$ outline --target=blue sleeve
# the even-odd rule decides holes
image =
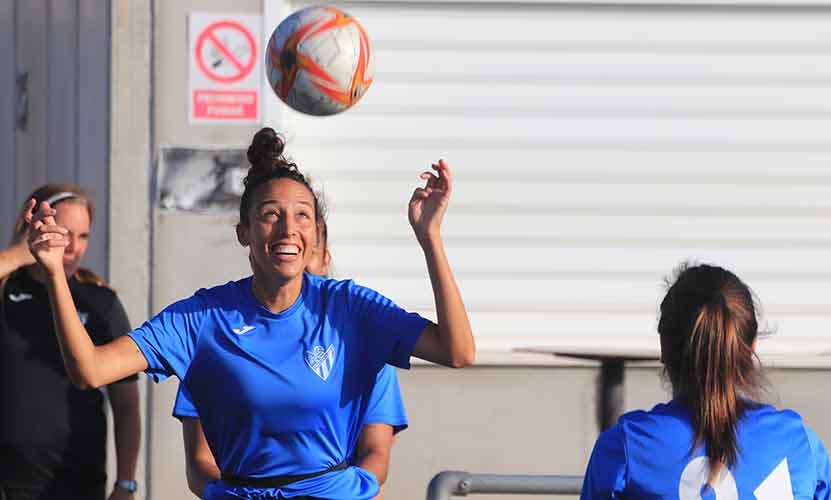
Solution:
[[[809,443],[816,472],[816,488],[814,496],[814,500],[827,500],[831,499],[831,463],[829,460],[829,454],[827,450],[816,434],[806,424],[805,429]]]
[[[182,380],[191,361],[198,334],[202,321],[207,314],[207,304],[198,292],[194,296],[177,302],[167,307],[157,315],[129,334],[136,343],[147,361],[148,367],[145,371],[156,383],[172,375]]]
[[[395,368],[389,365],[385,365],[377,374],[375,384],[371,394],[362,426],[371,423],[382,423],[392,425],[395,434],[407,428],[408,422]]]
[[[585,475],[580,500],[618,499],[622,498],[626,483],[627,460],[625,446],[625,437],[622,427],[618,424],[602,433],[595,444]]]
[[[386,363],[405,369],[410,368],[409,359],[417,339],[429,321],[417,314],[405,311],[389,299],[371,289],[350,282],[349,291],[350,312],[354,315],[358,324],[358,330],[364,337],[370,349],[374,364],[378,367]]]
[[[199,415],[194,405],[189,391],[184,383],[180,382],[175,401],[173,411],[173,416],[180,419],[184,417],[199,418]]]

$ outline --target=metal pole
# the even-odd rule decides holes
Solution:
[[[426,495],[427,500],[448,500],[458,489],[463,480],[469,476],[468,472],[460,471],[443,471],[433,477],[429,484]]]
[[[580,494],[583,478],[579,476],[537,475],[516,475],[472,474],[461,471],[443,471],[434,477],[429,484],[427,492],[427,500],[447,500],[453,495],[465,496],[469,494],[481,493],[538,494]]]
[[[623,409],[624,389],[624,360],[616,358],[608,359],[601,359],[601,365],[599,377],[598,406],[598,422],[601,432],[613,426],[622,413]]]

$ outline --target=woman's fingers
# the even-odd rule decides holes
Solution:
[[[434,188],[438,185],[439,181],[437,176],[430,172],[423,172],[420,176],[420,178],[426,181],[425,188],[430,188],[430,189]]]
[[[436,169],[440,178],[448,191],[451,189],[452,183],[452,177],[451,172],[449,166],[446,161],[441,158],[436,166]]]
[[[37,230],[37,234],[57,234],[60,238],[69,233],[67,229],[61,226],[53,225],[44,225],[46,224],[40,226]]]
[[[56,210],[50,207],[48,203],[42,202],[37,210],[33,215],[30,210],[26,216],[26,221],[32,225],[32,227],[36,229],[43,224],[50,225],[55,225],[54,216],[57,212]]]
[[[452,178],[448,164],[441,158],[438,163],[431,164],[432,171],[425,171],[420,174],[419,178],[426,181],[424,188],[420,188],[423,192],[417,197],[422,198],[427,198],[430,194],[450,195],[452,184]]]
[[[33,198],[29,198],[25,203],[22,211],[23,217],[26,222],[30,222],[34,213],[34,209],[36,205],[36,200]]]
[[[63,232],[43,232],[35,236],[32,240],[32,244],[36,246],[46,243],[48,247],[53,247],[66,246],[67,242]]]
[[[413,199],[425,199],[429,197],[432,190],[428,188],[416,188],[413,193],[412,198]]]
[[[27,204],[27,208],[25,215],[25,220],[30,224],[31,228],[29,234],[30,246],[34,249],[38,249],[60,247],[64,247],[68,245],[65,235],[68,234],[68,230],[56,224],[54,217],[56,210],[50,207],[48,203],[42,202],[34,214],[31,212],[35,207],[35,200],[31,199]]]

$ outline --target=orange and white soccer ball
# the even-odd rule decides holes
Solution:
[[[328,6],[310,6],[294,13],[282,21],[271,35],[265,56],[266,72],[271,86],[280,99],[293,109],[310,115],[323,116],[335,114],[344,111],[358,102],[373,82],[373,62],[371,42],[365,31],[355,18],[336,8]]]

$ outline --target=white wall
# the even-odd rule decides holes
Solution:
[[[373,39],[377,80],[353,110],[324,120],[289,111],[265,117],[288,135],[288,151],[323,183],[331,208],[330,239],[340,272],[379,289],[431,317],[434,313],[421,257],[406,221],[406,202],[420,172],[442,156],[453,166],[456,187],[443,232],[480,346],[495,350],[532,345],[556,345],[567,337],[635,337],[651,339],[662,278],[682,260],[715,262],[734,270],[752,285],[765,305],[766,317],[784,338],[826,338],[831,315],[831,269],[827,258],[831,245],[824,232],[831,214],[831,179],[826,172],[831,156],[831,71],[826,63],[831,8],[692,7],[675,1],[655,8],[617,4],[538,2],[367,2],[339,0],[331,2],[357,17]],[[295,9],[310,2],[295,0],[288,3]],[[282,11],[266,22],[276,24]]]

